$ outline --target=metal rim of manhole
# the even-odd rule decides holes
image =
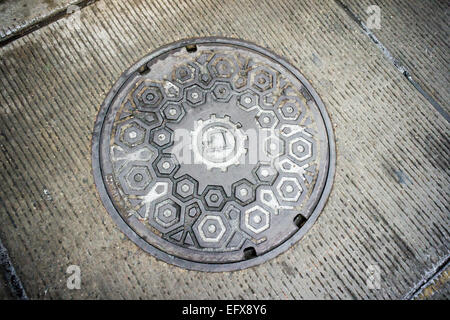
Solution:
[[[285,60],[264,48],[242,40],[212,37],[183,40],[163,47],[146,56],[122,74],[107,96],[98,114],[93,134],[92,151],[94,179],[104,206],[123,232],[140,247],[155,257],[172,264],[189,269],[205,271],[229,271],[242,269],[259,264],[285,251],[300,239],[314,223],[325,204],[331,189],[335,167],[335,147],[331,123],[321,99],[300,72]]]

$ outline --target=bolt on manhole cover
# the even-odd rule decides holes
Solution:
[[[225,271],[241,269],[258,264],[286,250],[302,237],[316,219],[323,207],[330,190],[334,172],[334,143],[330,121],[322,102],[305,78],[293,67],[278,56],[253,44],[232,39],[199,38],[179,42],[162,48],[145,57],[123,74],[108,95],[98,115],[93,138],[93,163],[95,180],[105,207],[123,231],[138,245],[151,254],[169,263],[191,269],[210,271]]]

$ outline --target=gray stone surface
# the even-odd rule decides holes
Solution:
[[[71,0],[2,0],[0,3],[0,41],[5,39],[26,29],[32,25],[40,22],[57,12],[65,9],[69,6],[81,1]]]
[[[412,74],[414,79],[448,112],[450,112],[450,51],[449,42],[450,2],[445,0],[422,1],[418,0],[407,1],[403,0],[341,0],[355,14],[366,24],[371,13],[366,12],[369,5],[376,5],[380,8],[381,18],[379,30],[372,27],[372,31],[383,44],[407,69]]]
[[[448,263],[446,266],[420,289],[414,297],[414,299],[419,300],[450,300],[450,266]]]
[[[13,298],[10,292],[10,290],[5,280],[1,274],[0,276],[0,300],[12,300]]]
[[[168,1],[101,1],[83,9],[79,20],[62,19],[0,48],[0,166],[0,236],[30,297],[38,299],[57,298],[205,298],[346,299],[402,298],[409,294],[429,271],[444,263],[449,254],[449,125],[383,56],[339,6],[329,1]],[[334,125],[337,147],[337,167],[334,186],[324,211],[306,236],[295,246],[275,259],[256,267],[234,273],[207,273],[188,271],[161,262],[139,249],[119,231],[99,200],[91,175],[90,142],[95,116],[107,92],[123,70],[145,54],[166,43],[188,37],[211,35],[235,37],[255,42],[285,57],[305,75],[324,101]],[[66,286],[68,265],[79,265],[81,269],[81,290],[69,290]],[[369,289],[367,269],[374,264],[380,268],[380,289]]]

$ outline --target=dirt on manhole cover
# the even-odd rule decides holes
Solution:
[[[321,100],[306,80],[295,68],[278,56],[253,44],[233,39],[199,38],[174,43],[151,53],[125,72],[111,90],[99,112],[93,135],[93,165],[96,184],[105,207],[123,231],[139,246],[156,257],[172,264],[195,270],[224,271],[241,269],[258,264],[284,251],[301,238],[317,218],[330,191],[334,170],[334,143],[330,121]]]

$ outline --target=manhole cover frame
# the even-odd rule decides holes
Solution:
[[[145,251],[160,260],[173,265],[191,270],[215,272],[235,271],[258,265],[271,259],[286,251],[301,239],[309,230],[315,222],[326,204],[332,188],[334,179],[336,162],[336,150],[332,123],[321,99],[309,82],[296,68],[285,59],[269,50],[250,42],[239,39],[216,37],[202,37],[200,38],[189,38],[174,42],[159,48],[142,58],[125,71],[122,74],[110,90],[101,106],[96,118],[91,145],[93,176],[99,195],[106,210],[120,229],[124,233],[137,245]],[[206,263],[191,261],[171,255],[153,246],[138,235],[123,219],[114,205],[106,189],[100,163],[101,141],[102,130],[105,118],[114,99],[131,74],[137,72],[150,61],[172,50],[202,44],[222,44],[242,47],[267,57],[285,68],[297,78],[308,91],[317,105],[326,130],[328,141],[328,170],[323,189],[318,201],[311,214],[301,228],[289,238],[271,250],[259,256],[237,262],[217,263]],[[327,159],[321,159],[322,163]]]

